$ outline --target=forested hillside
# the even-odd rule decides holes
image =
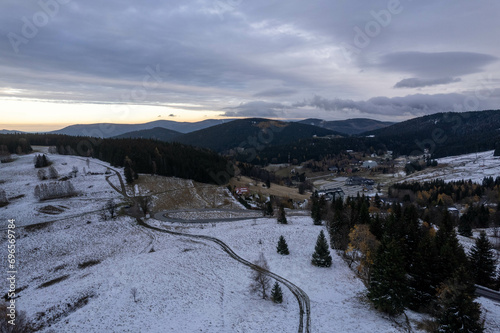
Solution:
[[[91,156],[110,163],[114,166],[124,167],[126,158],[135,173],[144,173],[185,178],[207,183],[216,183],[222,181],[215,176],[222,171],[231,174],[232,168],[226,159],[210,151],[177,143],[167,143],[145,139],[101,139],[51,134],[25,134],[21,135],[0,135],[0,146],[7,146],[10,153],[16,152],[18,148],[25,152],[31,151],[31,145],[53,146],[54,152],[65,155]]]

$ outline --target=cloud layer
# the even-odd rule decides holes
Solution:
[[[325,116],[342,117],[342,109],[375,116],[404,115],[411,116],[450,109],[478,88],[493,90],[500,88],[499,44],[495,43],[500,3],[460,0],[449,3],[401,1],[398,13],[393,13],[387,24],[378,22],[374,14],[389,10],[387,1],[338,1],[320,0],[310,4],[297,0],[284,1],[244,0],[184,0],[139,2],[130,0],[88,1],[52,0],[25,2],[5,0],[0,15],[0,114],[7,116],[1,105],[2,99],[15,99],[22,110],[24,100],[50,100],[71,105],[75,103],[124,104],[159,106],[177,105],[178,110],[203,116],[209,111],[228,116],[298,117],[303,110],[309,116]],[[342,49],[344,45],[353,45],[359,30],[369,37],[369,45],[359,49],[354,58],[347,58]],[[479,104],[486,107],[497,105],[497,100],[490,96]],[[488,74],[492,76],[484,86],[483,77]],[[377,34],[367,30],[378,26]],[[179,120],[184,116],[176,111]]]

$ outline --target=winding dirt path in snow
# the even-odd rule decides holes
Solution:
[[[307,294],[300,288],[288,280],[274,273],[246,260],[239,256],[224,242],[214,237],[204,235],[200,235],[177,232],[164,229],[149,225],[140,217],[134,214],[129,213],[128,215],[135,218],[138,224],[148,229],[177,236],[206,240],[214,243],[220,246],[231,258],[256,271],[258,271],[278,281],[287,287],[297,299],[299,307],[300,315],[298,330],[299,333],[310,333],[311,320],[310,313],[310,300]],[[116,170],[110,168],[110,170],[114,171],[118,177],[121,187],[121,191],[109,181],[109,175],[106,179],[113,189],[114,189],[128,199],[132,199],[135,207],[139,206],[134,197],[128,196],[121,174]],[[136,209],[131,209],[132,211]]]

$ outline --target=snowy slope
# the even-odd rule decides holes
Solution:
[[[138,226],[134,219],[124,216],[114,220],[103,221],[98,212],[76,217],[66,217],[101,208],[109,197],[119,200],[119,196],[106,181],[104,175],[79,176],[73,180],[76,188],[83,192],[80,196],[51,203],[69,207],[66,211],[56,216],[46,216],[36,210],[40,205],[32,195],[34,185],[39,183],[32,162],[33,156],[20,156],[17,161],[1,165],[0,179],[5,181],[0,187],[6,189],[9,197],[25,194],[24,198],[13,200],[6,208],[0,208],[1,226],[10,218],[15,218],[19,226],[56,219],[53,223],[34,229],[18,229],[18,289],[17,306],[45,332],[297,332],[299,310],[297,302],[293,295],[283,287],[285,303],[278,305],[249,292],[251,270],[230,258],[219,246],[209,241],[202,241],[155,232]],[[216,224],[189,225],[171,224],[149,219],[148,223],[187,233],[211,235],[223,240],[240,256],[249,260],[255,260],[261,251],[265,255],[272,271],[288,279],[304,290],[311,298],[312,332],[403,332],[403,318],[397,318],[395,322],[374,310],[365,297],[366,289],[338,256],[332,252],[333,264],[331,268],[316,268],[309,263],[321,227],[314,226],[310,217],[288,217],[290,225],[278,225],[275,219],[262,218]],[[86,165],[85,159],[67,156],[49,155],[60,174],[70,171],[75,164],[81,172]],[[496,303],[480,299],[486,312],[487,332],[497,332],[500,321],[500,312]],[[276,245],[280,235],[285,236],[291,253],[288,257],[276,254]],[[104,172],[106,163],[91,159],[90,172]],[[6,272],[6,256],[0,256],[1,268]],[[422,319],[420,315],[409,312],[410,321]],[[6,291],[8,281],[1,279],[0,288]],[[0,248],[6,248],[6,236],[2,235]],[[130,291],[137,288],[136,302]],[[116,177],[112,177],[113,183],[119,186]],[[416,324],[411,322],[415,333]]]
[[[500,157],[493,156],[494,150],[485,152],[462,155],[449,157],[438,159],[438,168],[429,168],[417,173],[411,175],[402,180],[411,181],[426,181],[434,179],[442,179],[446,181],[462,180],[462,179],[466,180],[470,179],[474,182],[481,183],[484,177],[495,177],[500,176]]]
[[[87,166],[86,159],[72,156],[49,154],[47,156],[58,173],[60,178],[69,175],[74,166],[78,169],[77,177],[69,179],[79,193],[77,197],[48,200],[40,202],[33,196],[36,185],[53,182],[55,180],[39,180],[37,176],[38,169],[34,168],[33,159],[37,153],[27,155],[15,156],[16,160],[10,163],[0,163],[0,189],[5,190],[8,198],[23,197],[11,200],[10,204],[0,209],[0,215],[3,219],[14,218],[18,226],[45,222],[82,214],[103,209],[107,199],[121,199],[120,195],[109,186],[104,177],[107,164],[96,159],[89,158],[89,165]],[[38,210],[49,205],[60,207],[64,211],[60,214],[54,215],[42,213]],[[99,173],[98,175],[84,174],[84,170],[88,173]],[[4,226],[7,221],[0,221],[0,226]],[[116,175],[110,178],[116,182]],[[41,153],[47,149],[41,149]]]

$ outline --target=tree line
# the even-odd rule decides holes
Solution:
[[[177,143],[168,143],[147,139],[102,139],[52,134],[11,134],[7,135],[0,135],[0,145],[6,145],[11,153],[15,152],[20,146],[23,153],[30,153],[32,145],[54,146],[59,154],[93,157],[109,163],[113,166],[120,167],[130,165],[134,173],[143,173],[184,178],[206,183],[219,183],[228,177],[221,178],[216,176],[221,172],[234,175],[232,164],[220,155],[206,149],[197,148]]]
[[[378,309],[392,315],[402,314],[408,308],[416,311],[428,313],[434,316],[436,329],[445,332],[454,332],[459,327],[466,327],[469,331],[482,332],[479,303],[474,302],[475,283],[498,289],[500,282],[500,277],[496,277],[496,267],[494,258],[493,247],[485,235],[481,235],[471,253],[467,254],[459,243],[455,229],[457,221],[453,218],[445,207],[438,207],[439,211],[432,219],[415,205],[408,203],[403,205],[398,202],[389,205],[385,205],[373,199],[358,195],[356,198],[348,197],[345,202],[341,199],[329,203],[319,198],[313,199],[312,219],[326,222],[332,248],[337,249],[351,267],[355,269],[368,286],[368,297]]]

